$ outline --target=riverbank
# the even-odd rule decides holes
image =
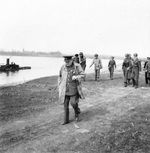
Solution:
[[[144,72],[141,72],[140,77],[140,85],[138,89],[134,89],[130,84],[126,89],[123,85],[122,70],[115,70],[114,80],[110,80],[109,77],[108,71],[102,73],[100,82],[94,82],[94,74],[87,74],[85,83],[83,81],[83,89],[86,99],[80,101],[79,105],[82,112],[80,122],[75,122],[73,110],[70,106],[70,123],[63,126],[60,124],[63,120],[63,106],[58,104],[58,92],[56,87],[57,83],[57,76],[47,77],[33,80],[26,83],[15,86],[5,87],[0,88],[0,152],[7,153],[52,153],[56,152],[61,153],[73,153],[77,152],[84,153],[96,153],[100,152],[121,153],[127,152],[144,153],[150,151],[149,142],[150,144],[150,111],[149,113],[150,106],[149,102],[150,96],[150,87],[145,87],[144,76]]]
[[[30,57],[24,56],[26,57],[20,56],[14,56],[10,59],[10,63],[13,62],[17,63],[18,64],[22,67],[28,65],[32,68],[28,70],[20,70],[16,72],[12,72],[2,73],[0,71],[0,88],[1,86],[5,86],[14,85],[20,83],[24,83],[30,80],[31,80],[43,77],[58,75],[60,68],[64,62],[63,60],[64,60],[63,58],[39,57]],[[89,67],[92,61],[92,59],[87,58],[86,61],[87,66],[86,69],[86,73],[93,73],[94,71],[94,66],[90,68]],[[109,70],[108,69],[108,64],[109,60],[103,59],[102,58],[103,69],[101,71]],[[4,56],[0,56],[0,60],[1,62],[3,61],[5,62],[8,57]],[[123,61],[121,60],[116,60],[117,68],[118,66],[118,65],[122,64]],[[58,63],[55,65],[54,67],[54,63]]]

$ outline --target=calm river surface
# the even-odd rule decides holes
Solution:
[[[6,64],[6,59],[9,58],[10,58],[10,63],[13,62],[14,62],[20,66],[31,66],[31,69],[24,70],[20,70],[16,72],[3,73],[5,72],[0,72],[0,86],[13,85],[20,83],[24,83],[24,82],[38,78],[49,76],[58,75],[59,70],[61,66],[64,62],[63,63],[63,58],[47,57],[37,57],[19,56],[15,56],[11,57],[7,56],[1,56],[0,54],[0,65],[2,64]],[[94,72],[94,66],[90,68],[89,67],[90,63],[91,65],[92,59],[87,59],[87,64],[86,73],[90,73]],[[102,59],[103,69],[100,71],[102,72],[107,70],[108,60],[106,59]],[[122,63],[122,60],[116,60],[116,63],[117,65]]]

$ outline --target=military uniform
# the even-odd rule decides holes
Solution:
[[[128,57],[127,55],[123,62],[122,67],[124,78],[124,86],[126,87],[129,80],[129,71],[131,70],[132,64],[131,60],[128,58]]]
[[[148,84],[147,73],[147,71],[145,71],[145,83]],[[144,67],[142,68],[146,69],[147,60],[144,64]]]
[[[113,60],[113,56],[112,58],[109,62],[108,64],[108,68],[110,73],[110,79],[112,80],[113,79],[114,67],[116,68],[116,63],[114,59]]]
[[[91,67],[94,63],[95,73],[95,81],[99,81],[100,79],[100,69],[102,69],[103,65],[102,67],[102,62],[100,58],[98,58],[98,54],[93,55],[95,56],[95,57],[92,62],[90,66]]]
[[[132,73],[131,76],[133,84],[133,87],[138,88],[139,82],[139,73],[141,70],[141,65],[140,60],[136,57],[134,58],[133,59]]]
[[[147,74],[146,79],[147,77],[147,85],[148,83],[150,87],[150,58],[148,58],[148,62],[147,62],[145,67]]]
[[[75,118],[78,119],[80,112],[79,105],[78,107],[79,98],[84,98],[82,94],[82,90],[79,85],[80,85],[79,79],[84,77],[84,73],[80,65],[72,62],[73,63],[69,66],[63,65],[60,70],[59,75],[59,96],[62,101],[64,105],[64,120],[63,124],[65,124],[69,123],[69,103],[70,103],[74,110],[75,114]],[[77,79],[73,79],[73,77],[77,77]],[[63,99],[61,98],[62,96],[63,98]],[[80,92],[79,90],[80,88]]]

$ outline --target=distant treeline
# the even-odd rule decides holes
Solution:
[[[64,54],[59,51],[49,52],[42,52],[28,51],[21,51],[23,52],[19,51],[0,51],[0,55],[17,56],[36,56],[51,57],[62,57]],[[100,58],[104,59],[108,59],[112,56],[110,54],[110,56],[108,55],[99,55]],[[93,55],[87,54],[83,54],[88,58],[92,58],[95,56]],[[123,59],[123,57],[117,56],[115,56],[115,59]]]
[[[62,55],[62,53],[58,51],[54,52],[42,52],[28,51],[22,51],[24,52],[16,51],[0,51],[0,55],[4,55],[8,56],[6,55],[11,56],[41,56],[48,57],[46,56],[51,57],[61,57]]]
[[[44,52],[40,51],[39,52],[31,51],[21,51],[23,52],[19,51],[0,51],[0,55],[11,56],[33,56],[48,57],[62,57],[64,54],[59,51],[48,52]],[[110,59],[111,56],[113,56],[113,55],[99,55],[100,58],[105,59]],[[83,54],[88,58],[93,58],[94,56],[94,54]],[[115,59],[124,59],[124,56],[115,56],[114,55]],[[143,61],[147,60],[144,58],[143,58],[139,58]]]

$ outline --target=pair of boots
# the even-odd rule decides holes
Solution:
[[[64,122],[61,124],[64,125],[69,123],[69,109],[68,107],[65,111],[64,116]],[[79,115],[81,112],[79,107],[75,107],[77,108],[74,108],[75,114],[75,119],[78,123],[80,119],[79,120]]]

